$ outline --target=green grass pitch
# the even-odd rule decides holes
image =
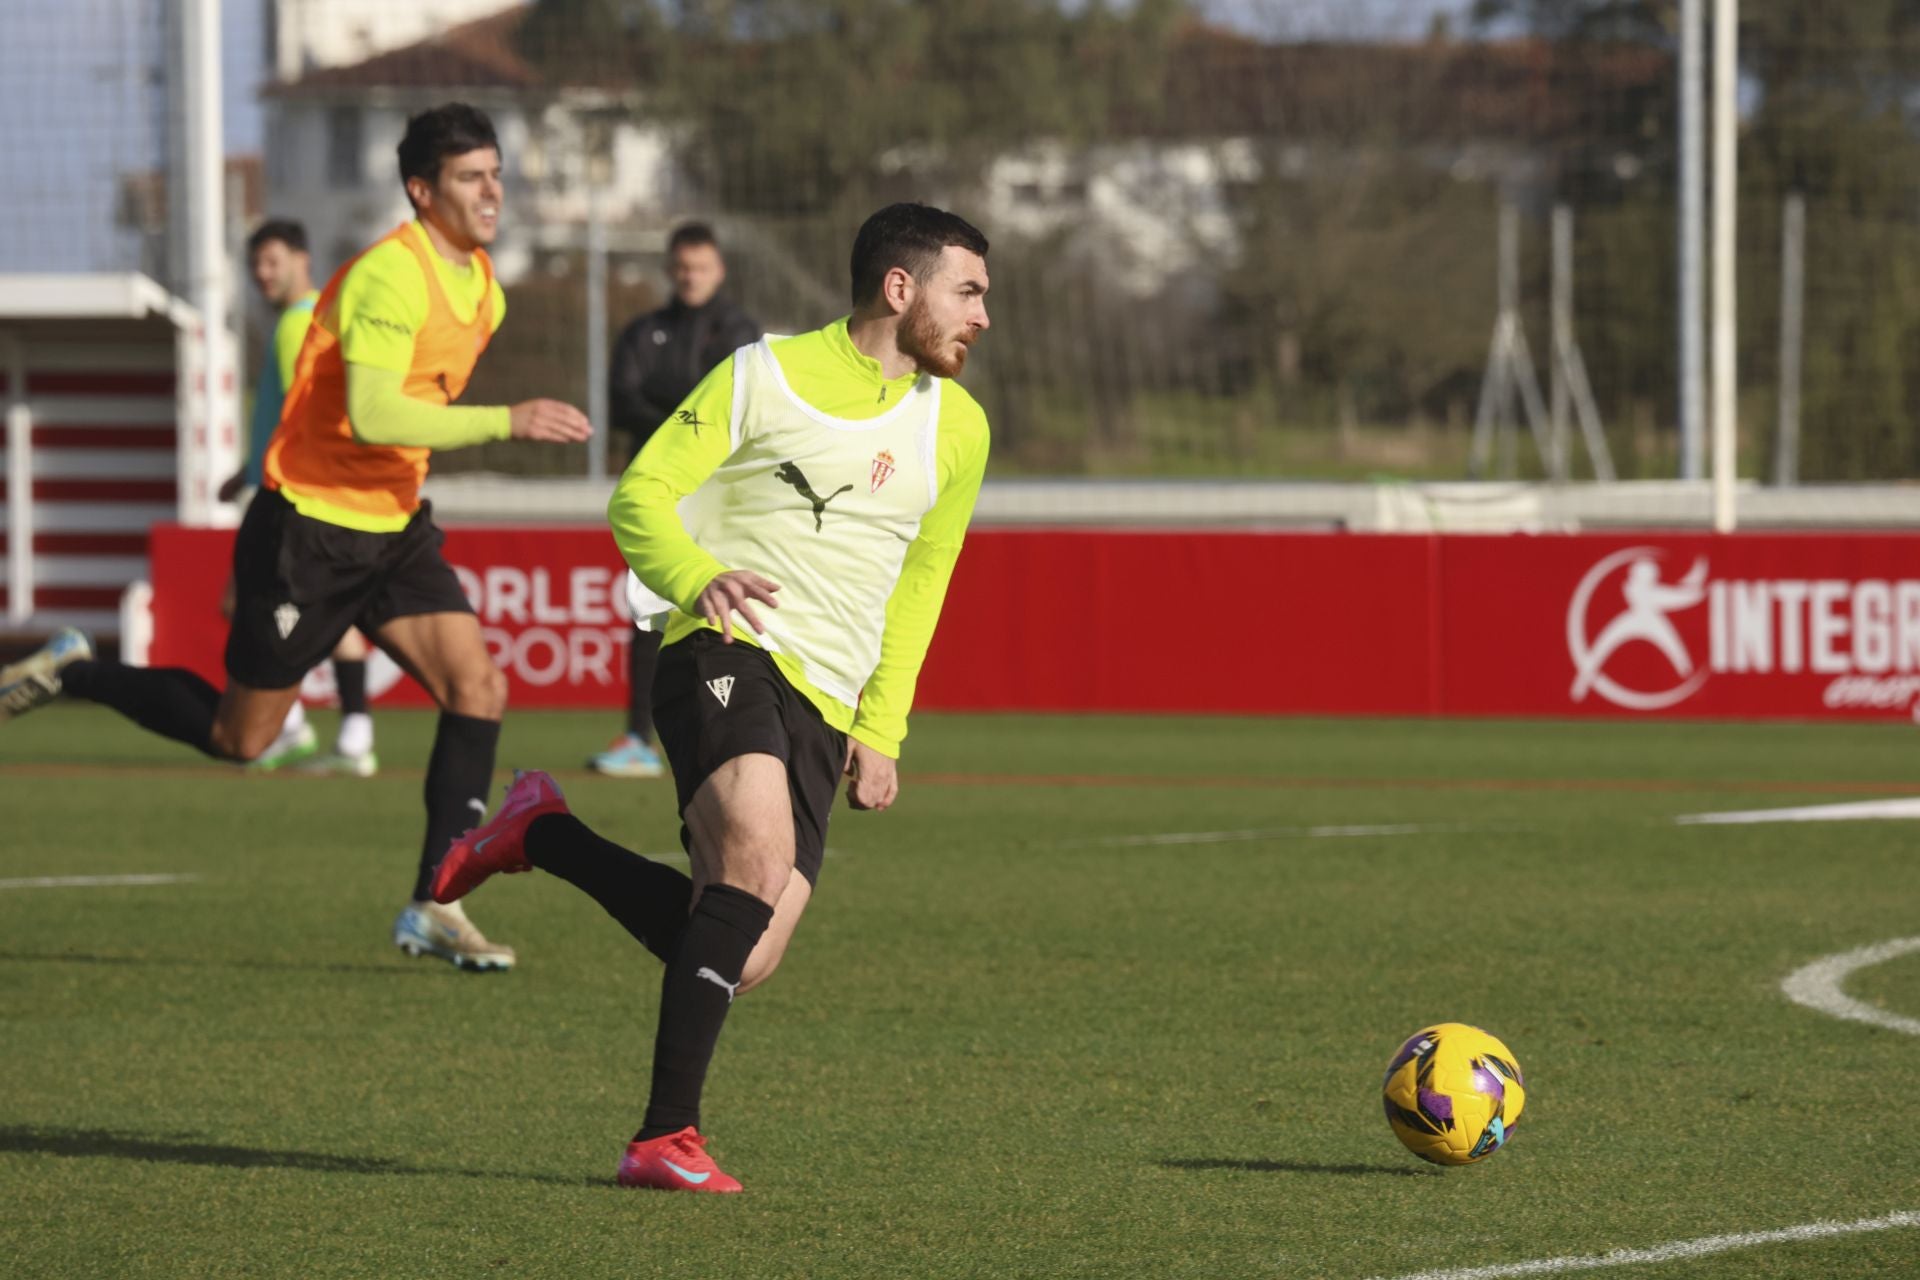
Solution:
[[[1920,749],[1913,727],[1711,726],[921,716],[908,749],[902,803],[885,816],[839,811],[819,893],[781,974],[733,1010],[707,1094],[712,1150],[749,1190],[731,1198],[622,1192],[611,1173],[644,1102],[659,967],[585,896],[540,874],[489,883],[468,904],[485,930],[522,951],[515,974],[477,977],[399,955],[386,933],[411,881],[429,717],[381,713],[382,776],[372,781],[255,777],[205,763],[93,709],[58,707],[0,728],[0,879],[156,873],[194,878],[143,887],[0,888],[0,1273],[10,1277],[1371,1277],[1552,1258],[1920,1209],[1920,1041],[1789,1004],[1779,981],[1816,957],[1920,932],[1915,830],[1904,822],[1682,828],[1675,814],[1912,794]],[[1403,1036],[1441,1019],[1480,1023],[1509,1042],[1528,1074],[1529,1108],[1510,1147],[1470,1169],[1430,1170],[1398,1147],[1379,1112],[1379,1075]],[[613,730],[610,716],[510,713],[499,762],[556,769],[582,817],[644,853],[675,848],[671,785],[591,779],[577,765]],[[1920,1229],[1762,1247],[1598,1273],[1617,1278],[1920,1275]],[[1849,994],[1920,1018],[1920,955],[1859,975]]]

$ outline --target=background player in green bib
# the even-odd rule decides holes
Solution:
[[[247,269],[262,299],[278,313],[256,383],[249,423],[247,455],[241,468],[221,486],[218,497],[233,502],[243,491],[261,487],[264,456],[278,423],[303,340],[312,322],[319,291],[313,285],[308,236],[301,222],[277,217],[263,222],[247,239]],[[356,628],[344,635],[331,657],[342,716],[333,752],[303,766],[314,770],[368,777],[377,772],[373,727],[366,694],[369,643]],[[313,756],[318,747],[300,701],[293,702],[278,737],[250,767],[269,771]],[[234,589],[230,579],[223,597],[223,612],[231,618]]]
[[[262,299],[278,313],[255,386],[255,396],[249,421],[247,454],[240,469],[220,487],[220,500],[233,502],[244,489],[261,487],[264,455],[278,421],[302,342],[312,321],[319,290],[313,286],[311,260],[305,228],[298,221],[277,218],[264,221],[247,239],[247,271]]]
[[[668,616],[655,693],[655,721],[675,779],[692,877],[611,844],[573,817],[546,773],[519,775],[495,819],[455,841],[433,880],[436,899],[455,900],[494,873],[542,868],[585,890],[665,964],[649,1106],[618,1170],[623,1185],[714,1192],[741,1188],[706,1155],[698,1118],[706,1070],[731,1001],[773,973],[795,931],[820,871],[829,812],[843,774],[853,808],[886,810],[899,794],[896,764],[916,683],[984,474],[989,439],[984,412],[952,379],[987,326],[986,237],[955,214],[907,203],[880,210],[860,228],[851,259],[853,314],[818,331],[743,347],[702,381],[625,472],[609,508],[616,540],[640,585],[635,617],[657,608]]]

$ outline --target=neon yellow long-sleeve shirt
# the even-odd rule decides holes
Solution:
[[[717,574],[735,568],[767,573],[782,585],[782,613],[762,612],[783,642],[766,645],[785,676],[835,727],[888,756],[898,756],[919,675],[982,482],[989,448],[988,423],[979,405],[959,385],[914,374],[888,381],[877,362],[854,348],[844,318],[820,330],[749,349],[711,372],[651,439],[620,480],[608,510],[616,541],[640,582],[675,607],[664,632],[668,644],[710,624],[695,611],[699,594]],[[848,658],[831,629],[834,619],[852,616],[857,631],[862,601],[883,601],[884,619],[870,670],[858,681],[867,650]],[[706,528],[729,528],[729,545],[758,547],[760,563],[728,563],[690,533],[684,511],[698,506]],[[742,369],[773,408],[735,415]],[[901,444],[917,413],[926,419],[924,459]],[[778,371],[750,364],[770,353]],[[851,663],[854,680],[830,681],[846,672]]]
[[[449,449],[509,438],[511,413],[507,406],[444,405],[408,397],[401,388],[414,356],[414,336],[426,322],[430,311],[429,284],[416,259],[402,244],[390,241],[373,247],[352,266],[340,288],[335,317],[346,369],[349,417],[356,439],[363,443]],[[507,312],[502,286],[472,265],[455,266],[436,251],[420,222],[409,223],[406,233],[425,245],[442,293],[460,321],[471,322],[486,290],[491,292],[493,330],[497,332]]]

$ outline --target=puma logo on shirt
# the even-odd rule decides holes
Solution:
[[[812,504],[816,525],[816,532],[820,532],[823,525],[823,515],[827,504],[842,494],[851,490],[855,486],[847,484],[824,498],[817,495],[804,474],[793,461],[786,461],[777,468],[776,475],[783,482],[793,487]]]

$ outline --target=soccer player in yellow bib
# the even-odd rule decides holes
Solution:
[[[430,901],[432,872],[456,835],[484,813],[507,691],[460,584],[439,550],[443,538],[419,492],[432,451],[510,438],[579,444],[592,430],[578,409],[550,399],[489,408],[454,405],[504,314],[505,300],[484,247],[496,238],[503,193],[498,142],[490,120],[476,109],[456,102],[412,117],[398,149],[400,175],[416,215],[339,270],[320,293],[264,464],[263,485],[249,505],[234,545],[235,610],[224,659],[229,682],[223,692],[185,669],[144,669],[95,660],[79,632],[61,633],[42,651],[0,674],[0,718],[32,709],[61,692],[114,707],[143,727],[226,760],[254,760],[274,739],[305,675],[356,625],[422,684],[442,709],[425,779],[427,822],[410,900],[394,922],[393,941],[409,953],[438,956],[466,969],[510,969],[515,952],[484,937],[457,905]]]
[[[543,869],[581,887],[665,964],[649,1105],[618,1169],[622,1185],[709,1193],[741,1189],[706,1153],[699,1108],[707,1068],[730,1003],[773,973],[795,931],[820,871],[829,814],[843,774],[853,808],[884,811],[898,798],[897,762],[915,687],[984,474],[989,440],[984,412],[953,379],[987,325],[986,237],[954,214],[910,203],[880,210],[861,227],[852,252],[852,315],[815,332],[746,346],[706,377],[639,454],[618,485],[608,513],[629,568],[668,616],[655,689],[655,723],[675,779],[692,877],[607,842],[570,814],[554,780],[540,772],[518,775],[496,819],[456,840],[433,881],[436,899],[456,899],[494,873]]]

